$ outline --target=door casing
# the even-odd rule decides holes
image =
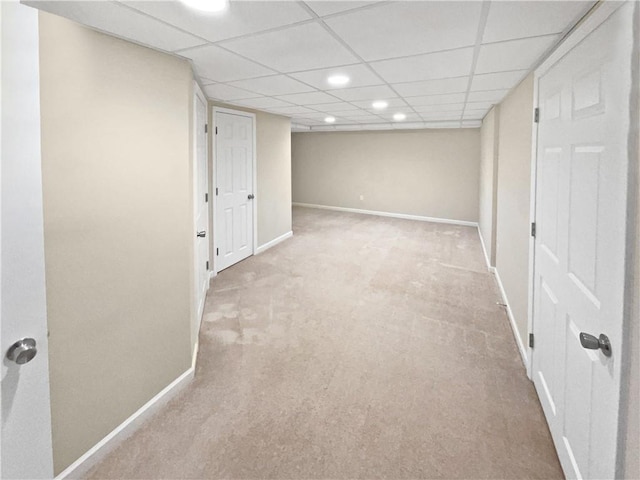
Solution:
[[[212,160],[211,175],[212,181],[210,189],[213,200],[211,203],[213,222],[212,248],[210,253],[213,259],[212,263],[213,267],[211,275],[214,278],[220,270],[219,265],[218,258],[216,254],[216,240],[219,224],[216,217],[217,198],[216,191],[217,180],[216,176],[217,158],[216,150],[217,146],[217,136],[216,132],[217,124],[217,114],[223,113],[251,118],[252,122],[252,191],[257,193],[257,169],[256,136],[256,117],[255,113],[214,106],[212,110],[212,122],[213,126],[211,138],[213,139],[212,144]],[[252,201],[253,217],[253,226],[252,255],[255,255],[258,246],[257,239],[257,220],[259,196],[257,194]]]

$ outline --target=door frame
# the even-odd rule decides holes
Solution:
[[[199,199],[197,197],[198,186],[197,151],[198,122],[197,113],[197,103],[198,99],[204,103],[205,107],[205,172],[206,194],[211,198],[211,188],[209,180],[209,134],[208,130],[209,112],[209,106],[207,98],[204,94],[198,82],[194,80],[193,85],[193,129],[192,166],[193,196],[194,248],[193,258],[194,270],[194,278],[195,312],[194,327],[196,331],[192,333],[197,341],[197,333],[199,329],[204,308],[203,308],[206,298],[199,299],[198,270],[199,266],[198,249],[198,238],[195,234],[197,230],[197,208]],[[210,236],[211,230],[209,211],[207,207],[206,218],[207,232]],[[207,240],[206,244],[207,248],[207,257],[211,257],[210,241]],[[210,268],[207,274],[208,290],[210,279]]]
[[[252,248],[251,255],[255,255],[257,248],[257,207],[259,199],[256,194],[257,190],[257,181],[256,122],[256,113],[215,106],[212,109],[212,122],[215,134],[211,135],[212,141],[212,163],[211,174],[212,182],[210,188],[210,192],[215,192],[217,181],[217,144],[216,140],[217,132],[217,115],[220,113],[246,117],[251,119],[252,123],[252,190],[255,196],[252,202],[253,231]],[[213,194],[211,203],[213,222],[212,249],[211,253],[214,253],[217,244],[216,239],[218,231],[217,210],[217,195]],[[214,260],[212,262],[213,268],[211,276],[215,278],[220,270],[217,255],[212,255]]]
[[[539,107],[538,91],[540,78],[551,68],[621,7],[625,3],[605,0],[598,3],[586,13],[582,21],[578,24],[534,71],[533,112]],[[627,223],[624,282],[625,286],[623,324],[623,332],[628,330],[633,314],[632,310],[633,296],[631,289],[633,285],[634,264],[628,260],[636,254],[634,241],[636,228],[635,208],[638,193],[635,184],[640,160],[629,146],[627,193]],[[623,338],[621,355],[621,390],[618,420],[618,435],[616,469],[616,478],[623,474],[622,455],[620,436],[624,429],[625,418],[623,405],[624,399],[624,385],[626,376],[624,367],[625,361],[629,358],[628,347]],[[530,222],[534,224],[536,217],[537,195],[537,166],[538,124],[534,121],[532,125],[531,187],[530,197]],[[528,333],[533,333],[534,323],[535,255],[535,237],[529,237]],[[527,376],[533,381],[533,364],[534,348],[528,346]],[[628,114],[638,123],[640,115],[633,107],[633,102],[630,102]],[[631,140],[634,134],[632,120],[627,145],[635,145]],[[637,16],[640,7],[637,3],[635,7]]]

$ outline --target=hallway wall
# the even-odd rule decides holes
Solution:
[[[499,106],[494,106],[483,120],[481,130],[481,160],[479,180],[479,217],[478,222],[479,230],[489,265],[495,266],[496,250],[495,246],[496,240],[497,180],[498,170],[498,137]]]
[[[292,161],[293,201],[299,203],[396,213],[474,222],[478,221],[478,179],[480,164],[480,129],[431,129],[391,131],[292,133]]]
[[[191,366],[190,331],[193,232],[191,162],[192,74],[189,62],[94,31],[62,18],[40,13],[42,148],[47,302],[50,334],[51,398],[55,473],[62,471]]]

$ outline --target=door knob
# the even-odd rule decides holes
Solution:
[[[200,231],[198,232],[197,233],[197,237],[201,237],[202,238],[206,237],[206,231]]]
[[[33,359],[37,355],[36,341],[32,338],[23,338],[12,345],[7,352],[7,358],[12,361],[20,365],[27,363]]]
[[[250,200],[254,199],[255,198],[254,194],[249,194],[247,198]]]
[[[580,334],[580,342],[583,348],[590,349],[600,349],[605,356],[610,357],[612,353],[610,341],[606,335],[600,334],[598,338],[592,335],[582,332]]]

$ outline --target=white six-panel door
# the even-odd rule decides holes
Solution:
[[[215,115],[216,127],[216,180],[215,242],[216,256],[216,272],[224,269],[246,258],[254,253],[253,231],[254,223],[253,149],[254,123],[252,116],[216,111]]]
[[[533,314],[534,340],[532,375],[565,473],[568,478],[614,478],[615,470],[621,355],[625,276],[625,236],[626,232],[629,113],[633,4],[629,2],[620,8],[544,73],[538,80],[538,103],[540,110],[537,151],[536,225]],[[581,331],[595,336],[606,335],[611,343],[612,354],[609,358],[602,350],[584,348],[579,338]]]

